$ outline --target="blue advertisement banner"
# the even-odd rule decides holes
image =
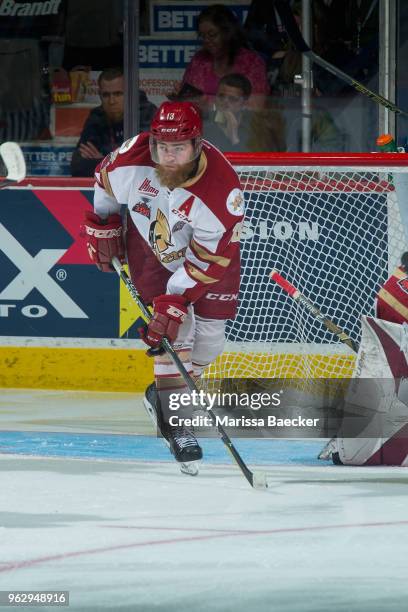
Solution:
[[[71,176],[70,164],[75,145],[63,145],[39,144],[37,145],[22,145],[22,148],[26,162],[27,168],[27,174],[30,176]]]
[[[190,61],[195,53],[201,46],[198,40],[191,40],[153,39],[149,37],[140,37],[139,58],[140,68],[175,68],[184,69]]]
[[[164,34],[168,33],[181,34],[189,33],[193,34],[197,32],[197,18],[204,8],[208,8],[208,3],[176,2],[178,3],[159,3],[151,5],[151,34]],[[243,4],[233,3],[227,5],[236,15],[241,23],[244,23],[248,13],[250,2]]]

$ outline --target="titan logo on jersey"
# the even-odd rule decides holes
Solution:
[[[397,284],[398,284],[401,289],[406,293],[408,293],[408,277],[407,277],[400,279]]]
[[[149,234],[149,242],[156,256],[162,263],[167,264],[182,258],[185,257],[186,247],[183,248],[177,251],[172,251],[168,253],[165,253],[169,247],[174,246],[172,242],[172,237],[170,227],[167,219],[163,212],[159,209],[156,216],[156,220],[151,223]]]
[[[172,213],[178,216],[181,220],[186,222],[191,223],[191,219],[189,217],[193,203],[194,203],[194,195],[190,195],[185,202],[181,204],[178,209],[173,207],[172,212]]]
[[[149,232],[149,242],[157,257],[161,260],[161,253],[167,250],[169,246],[173,246],[171,239],[171,233],[168,221],[163,212],[159,209],[157,212],[156,219],[151,224]]]
[[[162,263],[167,264],[171,263],[180,259],[184,258],[186,253],[187,247],[183,247],[177,251],[173,251],[168,254],[164,255],[161,259]]]
[[[151,183],[150,179],[146,178],[144,180],[138,188],[139,193],[145,193],[150,195],[151,196],[155,197],[159,194],[159,190],[155,188],[151,185]]]
[[[149,198],[145,197],[141,197],[141,201],[137,202],[132,209],[132,211],[136,212],[149,219],[150,219],[151,215],[151,212],[149,202]]]

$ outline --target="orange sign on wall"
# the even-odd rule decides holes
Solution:
[[[54,137],[79,137],[85,122],[89,114],[93,107],[89,106],[75,106],[67,106],[55,107],[55,124]]]

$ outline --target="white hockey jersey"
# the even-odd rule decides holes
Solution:
[[[96,170],[94,205],[95,212],[103,218],[120,211],[121,205],[127,205],[132,220],[139,233],[150,247],[162,265],[172,273],[167,286],[168,293],[182,294],[191,302],[195,301],[226,275],[232,263],[235,268],[239,254],[239,236],[244,213],[244,199],[237,174],[221,152],[204,140],[197,175],[172,191],[159,183],[149,149],[149,134],[143,133],[126,142],[103,160]]]

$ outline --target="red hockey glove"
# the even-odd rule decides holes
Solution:
[[[116,256],[123,264],[125,261],[125,249],[123,239],[123,234],[122,221],[120,215],[116,214],[110,216],[105,220],[101,219],[98,215],[90,211],[86,211],[83,229],[86,236],[88,253],[90,258],[102,272],[112,272],[113,270],[110,264],[112,257]]]
[[[158,348],[165,336],[172,344],[177,336],[180,324],[185,320],[187,313],[187,301],[182,295],[162,295],[154,298],[153,303],[154,310],[152,318],[145,330],[140,330],[142,339],[152,348]]]

